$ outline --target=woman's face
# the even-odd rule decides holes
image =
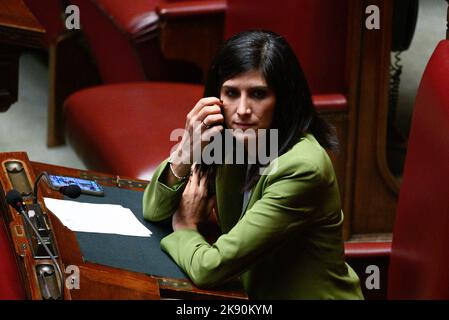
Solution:
[[[276,100],[274,92],[269,88],[263,75],[259,70],[252,70],[241,74],[224,82],[221,89],[220,96],[223,102],[223,108],[225,123],[229,129],[240,129],[244,132],[252,128],[257,134],[257,129],[268,129],[271,127]],[[235,135],[238,139],[241,134],[235,132]]]

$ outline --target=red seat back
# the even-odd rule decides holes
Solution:
[[[78,6],[80,10],[80,17],[81,23],[98,67],[102,80],[106,83],[133,81],[140,81],[146,79],[143,69],[131,40],[127,29],[132,28],[133,20],[137,15],[154,10],[156,0],[139,0],[130,2],[127,6],[119,6],[123,10],[128,10],[120,15],[116,14],[114,3],[123,2],[120,0],[70,0],[70,3]],[[122,20],[116,20],[117,15]]]
[[[18,269],[13,253],[12,249],[9,242],[4,223],[3,219],[0,215],[0,300],[21,300],[27,298],[21,282]]]
[[[346,93],[345,67],[347,23],[347,0],[284,0],[280,1],[264,0],[253,1],[227,0],[228,8],[226,14],[225,37],[227,38],[236,33],[249,29],[268,29],[280,34],[286,38],[292,46],[301,63],[312,91],[314,94],[321,93]]]
[[[449,40],[443,40],[438,45],[429,61],[421,81],[416,100],[409,141],[393,236],[393,243],[390,263],[388,295],[392,299],[449,299],[449,111]]]

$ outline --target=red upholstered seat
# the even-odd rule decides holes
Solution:
[[[449,299],[449,149],[449,40],[444,40],[439,43],[427,65],[418,90],[412,122],[404,171],[397,210],[389,262],[388,285],[388,299]],[[388,256],[388,245],[375,243],[359,243],[355,249],[351,244],[346,246],[348,260],[372,257],[375,250],[378,256]]]
[[[449,40],[442,40],[435,50],[427,66],[419,87],[414,110],[402,185],[400,192],[396,222],[393,235],[393,242],[390,265],[389,288],[389,298],[418,299],[449,299],[449,140]]]
[[[202,96],[204,87],[197,85],[187,84],[147,82],[119,84],[105,85],[82,90],[72,95],[65,103],[66,130],[68,139],[78,154],[89,168],[132,177],[150,179],[150,173],[158,163],[169,156],[171,148],[177,143],[170,140],[170,133],[177,128],[184,128],[186,115]]]
[[[18,268],[13,254],[13,250],[10,246],[3,219],[0,215],[0,300],[21,300],[26,298],[26,295],[20,279]]]
[[[138,31],[138,16],[142,17],[147,16],[146,21],[146,26],[140,25],[140,29],[147,30],[151,35],[151,29],[153,25],[157,25],[158,20],[148,18],[154,10],[156,0],[138,0],[132,1],[132,4],[122,1],[112,0],[100,0],[96,1],[88,0],[70,0],[70,3],[77,5],[82,13],[80,16],[82,26],[88,40],[97,64],[102,80],[106,83],[130,81],[141,81],[146,79],[144,70],[140,61],[135,47],[132,41],[132,31]]]

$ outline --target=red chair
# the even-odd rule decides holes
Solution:
[[[373,261],[373,257],[382,258],[389,257],[388,286],[387,290],[389,299],[449,299],[449,182],[449,91],[447,87],[449,80],[449,40],[443,40],[438,45],[428,63],[420,84],[416,100],[398,205],[393,235],[391,250],[388,243],[346,243],[346,254],[349,262]],[[382,282],[386,283],[386,273],[381,274]]]
[[[6,231],[4,222],[2,217],[0,215],[0,285],[0,300],[21,300],[26,299],[26,294],[23,286],[21,280],[17,264]]]

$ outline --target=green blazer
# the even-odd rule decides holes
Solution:
[[[199,287],[212,287],[239,276],[250,299],[363,299],[357,274],[344,262],[344,246],[342,238],[343,215],[337,183],[332,164],[326,152],[311,134],[307,134],[290,150],[273,161],[268,170],[273,169],[269,175],[263,175],[253,189],[246,208],[242,211],[243,195],[241,191],[247,167],[243,165],[222,165],[218,167],[215,181],[219,224],[223,233],[211,246],[198,231],[191,230],[178,230],[162,239],[161,246]],[[143,202],[144,218],[153,221],[168,219],[177,208],[186,182],[180,183],[171,188],[161,183],[160,178],[168,167],[166,159],[157,169],[144,194]]]

